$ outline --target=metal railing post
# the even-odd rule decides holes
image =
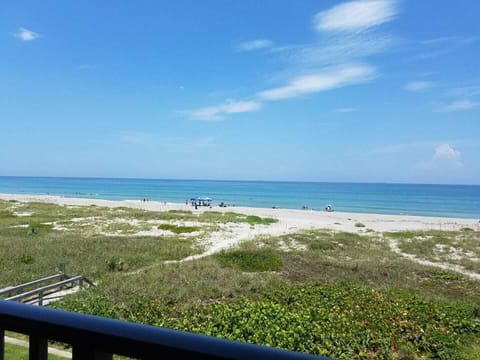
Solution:
[[[32,360],[48,360],[48,343],[47,339],[37,335],[31,334],[29,337],[29,359]]]
[[[92,347],[84,344],[74,344],[72,350],[72,360],[112,360],[113,356],[112,354],[95,351]]]
[[[4,330],[0,330],[0,360],[4,360],[5,346],[5,332]]]

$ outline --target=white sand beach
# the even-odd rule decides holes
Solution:
[[[7,200],[14,200],[22,202],[37,202],[52,203],[60,205],[79,206],[86,206],[93,205],[109,207],[127,207],[155,211],[184,210],[195,212],[211,211],[228,212],[236,212],[248,215],[253,215],[278,219],[278,223],[274,224],[269,227],[272,234],[284,233],[304,229],[325,229],[354,232],[363,232],[367,229],[371,229],[377,232],[418,230],[458,230],[467,227],[480,231],[480,219],[472,219],[436,217],[401,215],[392,215],[357,213],[339,212],[329,212],[309,210],[279,209],[244,207],[199,207],[196,211],[192,206],[178,203],[168,203],[154,201],[124,200],[120,201],[82,198],[75,198],[47,195],[0,194],[0,199]],[[356,227],[357,223],[365,224],[365,227]]]

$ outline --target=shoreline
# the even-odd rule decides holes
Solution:
[[[126,207],[154,211],[182,210],[197,213],[205,211],[234,212],[255,216],[276,218],[287,233],[294,230],[315,229],[327,229],[337,231],[346,231],[360,233],[373,230],[377,232],[423,230],[458,230],[469,227],[480,232],[480,223],[479,219],[422,216],[410,215],[398,215],[344,212],[328,212],[308,209],[304,210],[276,208],[263,208],[232,206],[228,207],[217,206],[193,208],[190,204],[152,201],[130,200],[112,200],[66,197],[55,195],[36,195],[0,193],[0,200],[13,200],[21,202],[40,202],[71,206],[88,206],[92,205],[108,207]]]
[[[323,211],[328,204],[332,204],[336,211],[356,213],[458,218],[480,219],[480,186],[450,185],[337,182],[289,182],[232,180],[228,181],[219,180],[145,179],[34,177],[0,177],[0,193],[30,195],[56,195],[62,197],[109,200],[114,201],[149,199],[160,202],[183,203],[192,197],[201,196],[213,198],[218,206],[222,201],[230,206],[265,208],[273,208],[299,210],[307,207],[312,210]]]

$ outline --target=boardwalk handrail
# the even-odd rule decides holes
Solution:
[[[10,296],[11,293],[21,291],[28,287],[59,279],[62,280],[64,279],[68,276],[62,272],[60,272],[60,273],[32,281],[18,285],[0,289],[0,295],[5,295]]]
[[[47,291],[56,289],[63,286],[72,285],[76,282],[82,282],[84,279],[83,275],[77,275],[77,276],[58,282],[51,284],[35,289],[16,295],[10,297],[4,300],[12,300],[17,301],[32,297],[37,295],[40,296]]]
[[[201,335],[110,319],[23,304],[11,301],[0,300],[0,360],[4,358],[4,331],[8,330],[30,335],[30,359],[46,359],[48,340],[53,340],[72,344],[72,355],[74,360],[81,359],[112,359],[112,354],[116,354],[143,359],[175,358],[220,359],[326,359],[316,356],[283,350]]]

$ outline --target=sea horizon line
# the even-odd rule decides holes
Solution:
[[[314,184],[346,184],[397,185],[431,186],[464,186],[479,187],[480,184],[466,183],[437,183],[405,182],[373,181],[332,181],[320,180],[316,181],[312,180],[277,180],[255,179],[217,179],[195,178],[190,179],[184,178],[171,178],[127,177],[81,176],[54,176],[18,175],[0,175],[0,178],[22,178],[31,179],[35,178],[42,179],[80,179],[85,180],[89,179],[94,180],[124,180],[167,181],[180,181],[227,182],[264,183],[291,183]]]

